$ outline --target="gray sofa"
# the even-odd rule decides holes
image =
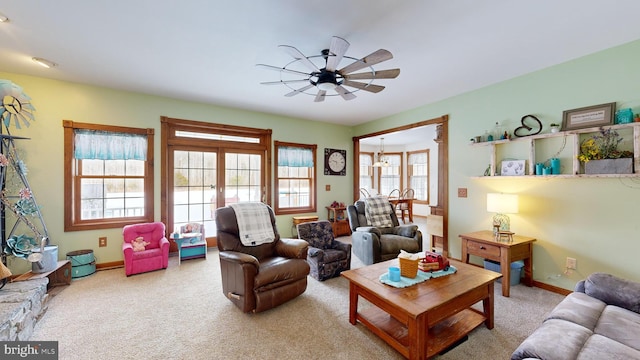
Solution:
[[[640,283],[619,278],[609,274],[594,273],[576,285],[575,291],[566,297],[531,335],[521,343],[512,355],[511,360],[524,359],[566,360],[571,359],[640,359]]]

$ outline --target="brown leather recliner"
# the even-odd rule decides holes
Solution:
[[[244,312],[260,312],[280,305],[296,297],[304,292],[307,286],[307,276],[311,269],[306,261],[308,246],[307,241],[296,239],[282,239],[277,231],[275,217],[272,209],[268,206],[271,222],[275,235],[275,240],[271,243],[267,243],[255,246],[244,246],[240,240],[236,215],[233,209],[229,206],[216,209],[217,243],[219,252],[223,292],[230,300]]]

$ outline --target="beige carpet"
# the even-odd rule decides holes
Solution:
[[[37,325],[31,340],[59,340],[59,359],[302,359],[402,359],[400,355],[360,324],[353,326],[348,321],[348,282],[341,277],[319,282],[309,277],[307,291],[297,298],[277,308],[258,314],[243,314],[222,295],[217,249],[211,250],[207,259],[187,260],[178,267],[177,258],[171,256],[169,269],[126,277],[123,269],[101,271],[82,279],[73,280],[72,284],[49,301],[49,310]],[[482,326],[472,332],[467,341],[437,359],[507,359],[520,342],[536,328],[544,317],[563,297],[540,289],[519,285],[512,288],[510,298],[500,297],[500,286],[496,286],[495,327],[492,331]],[[359,266],[356,258],[353,266]]]

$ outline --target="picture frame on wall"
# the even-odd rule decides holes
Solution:
[[[563,111],[562,131],[604,126],[607,125],[612,125],[614,121],[616,103],[612,102],[598,105],[596,105]]]
[[[501,162],[501,171],[500,176],[521,176],[525,175],[526,164],[526,160],[506,160]]]

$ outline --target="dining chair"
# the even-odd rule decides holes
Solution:
[[[397,204],[396,209],[399,213],[399,217],[405,224],[405,213],[411,223],[413,221],[412,216],[412,210],[413,200],[415,196],[415,191],[411,188],[407,188],[402,191],[399,197],[401,201]]]
[[[396,188],[391,191],[388,196],[390,198],[400,198],[400,190]]]

